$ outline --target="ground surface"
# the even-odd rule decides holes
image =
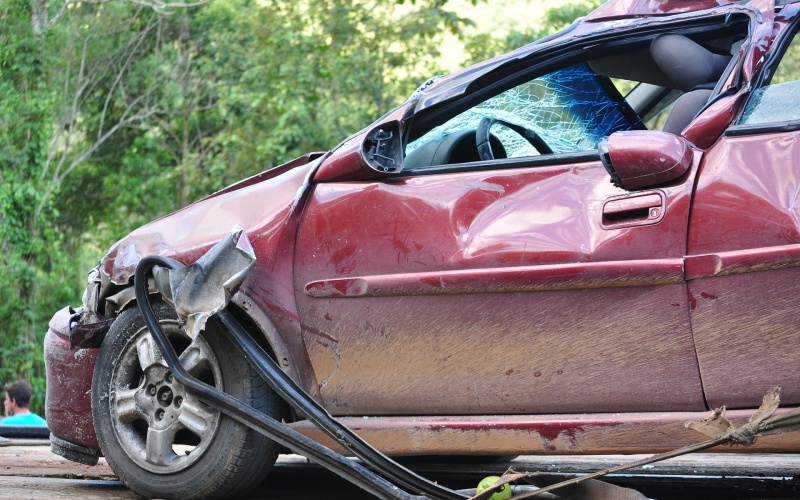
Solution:
[[[713,498],[755,499],[760,498],[800,498],[800,456],[770,455],[697,454],[679,458],[613,477],[612,482],[634,488],[654,499]],[[70,499],[79,500],[134,499],[138,497],[123,486],[103,459],[97,466],[90,467],[70,462],[50,452],[46,441],[15,440],[5,445],[0,445],[0,499],[19,500]],[[580,457],[544,457],[524,456],[510,461],[488,462],[484,460],[457,461],[447,458],[407,460],[408,466],[426,476],[454,488],[474,487],[485,475],[500,474],[510,466],[519,471],[583,473],[634,460],[633,456]],[[242,500],[291,499],[303,500],[340,498],[349,500],[372,498],[334,475],[295,455],[286,455],[281,457],[269,479],[258,492]]]

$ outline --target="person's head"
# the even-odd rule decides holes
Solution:
[[[10,416],[19,413],[23,410],[27,414],[32,394],[32,388],[28,382],[20,379],[12,383],[8,383],[4,385],[5,395],[4,407],[6,416]]]

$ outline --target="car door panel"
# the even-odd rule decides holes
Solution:
[[[599,161],[558,166],[412,176],[381,182],[346,182],[318,184],[308,202],[298,235],[295,282],[305,344],[326,406],[336,414],[460,414],[616,411],[701,410],[704,406],[689,324],[687,295],[682,273],[691,178],[660,190],[666,210],[658,224],[603,229],[604,205],[626,193],[612,185]]]
[[[800,287],[800,231],[800,142],[795,132],[722,138],[708,153],[699,175],[697,190],[691,216],[687,276],[691,298],[692,324],[707,401],[713,406],[758,407],[766,390],[775,385],[782,386],[781,401],[787,404],[800,404],[800,373],[797,369],[797,360],[800,355],[800,317],[797,313],[796,297]]]

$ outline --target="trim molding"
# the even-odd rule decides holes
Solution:
[[[420,295],[464,294],[524,292],[597,288],[628,287],[682,284],[684,280],[683,258],[627,261],[619,261],[480,269],[338,278],[313,281],[305,285],[305,294],[315,298],[378,297]]]
[[[714,254],[694,255],[685,257],[685,272],[686,280],[691,280],[755,272],[785,269],[795,267],[800,267],[800,244],[790,245],[722,252]]]

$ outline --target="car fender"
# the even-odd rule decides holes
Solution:
[[[106,306],[119,311],[131,302],[132,296],[126,289],[141,258],[148,255],[160,255],[188,264],[197,260],[212,246],[230,233],[232,226],[241,226],[250,238],[257,260],[232,302],[261,330],[284,369],[297,381],[313,379],[300,339],[298,318],[293,286],[292,270],[297,220],[302,212],[303,198],[311,188],[310,179],[322,158],[312,161],[290,162],[291,168],[279,167],[282,171],[277,175],[260,174],[137,229],[114,245],[100,262],[101,282],[118,285],[113,293],[98,293]]]

